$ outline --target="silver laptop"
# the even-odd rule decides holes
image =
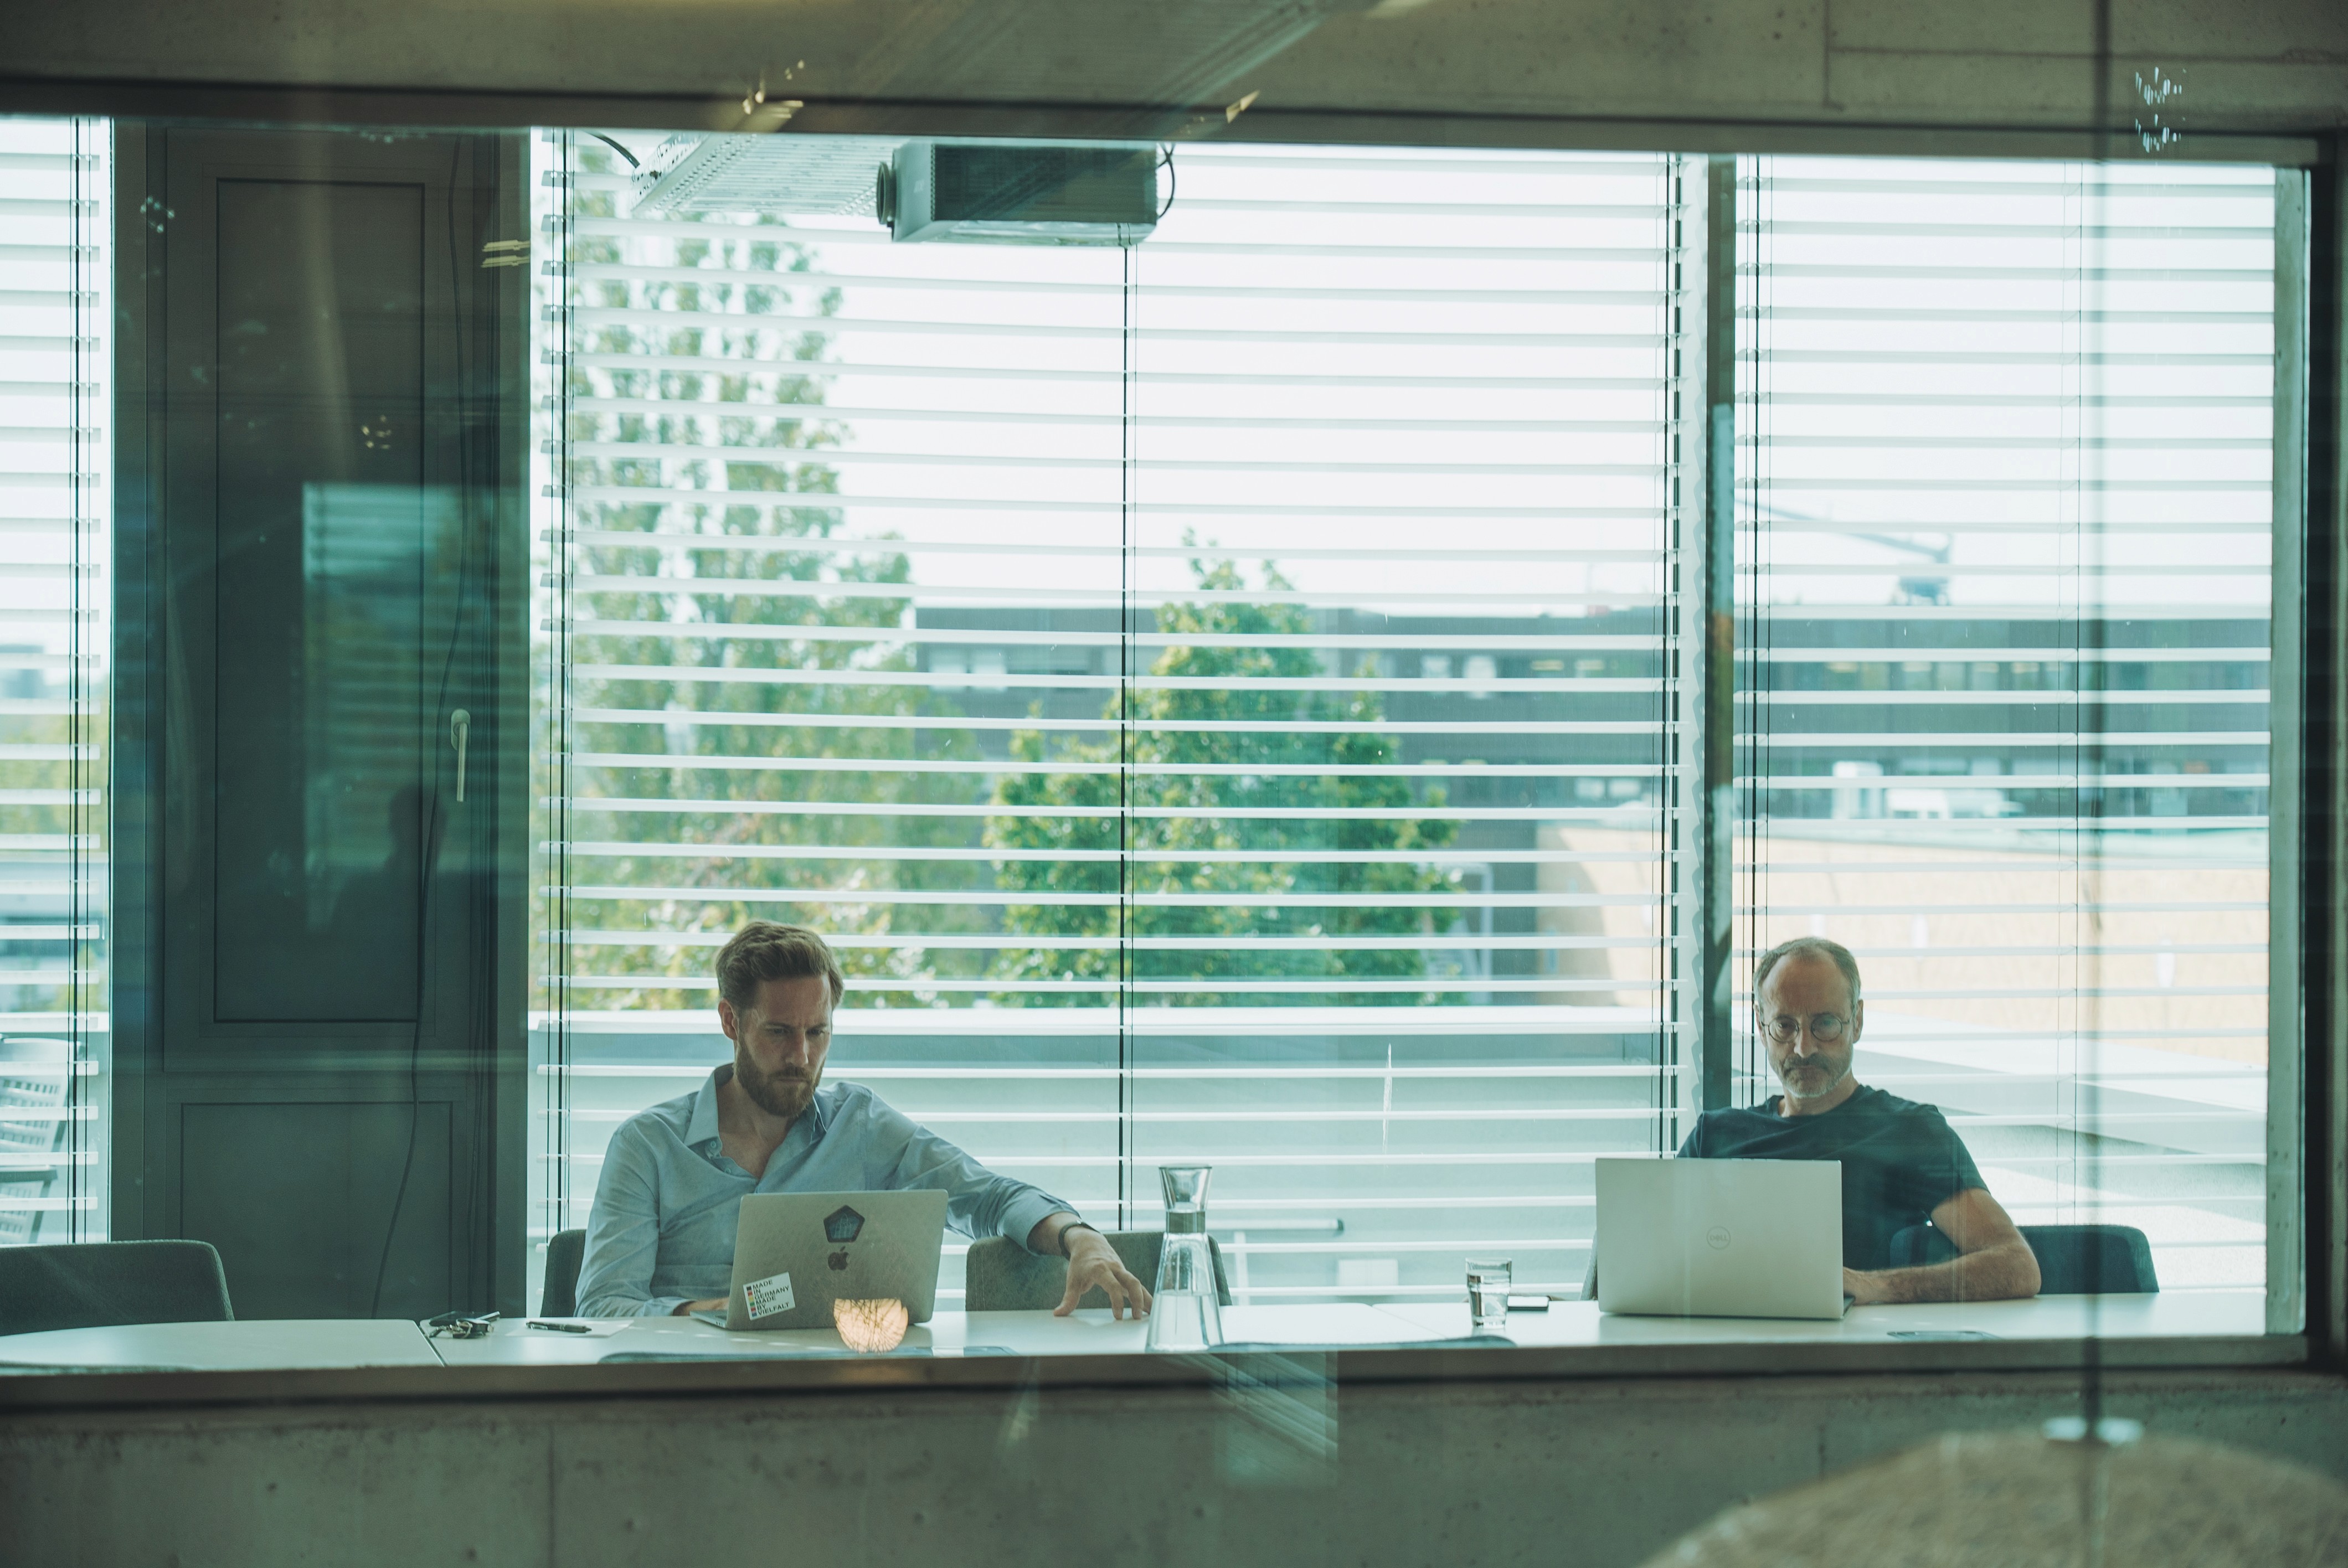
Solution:
[[[1599,1304],[1608,1313],[1749,1317],[1838,1318],[1844,1313],[1840,1166],[1837,1162],[1632,1158],[1601,1158],[1595,1162]]]
[[[700,1311],[693,1315],[731,1329],[832,1328],[835,1300],[891,1298],[903,1302],[913,1323],[927,1322],[933,1313],[948,1198],[942,1190],[893,1192],[749,1194],[741,1203],[727,1311]]]

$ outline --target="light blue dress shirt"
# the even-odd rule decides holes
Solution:
[[[611,1140],[588,1223],[576,1311],[592,1317],[666,1316],[685,1301],[723,1297],[728,1294],[741,1198],[752,1193],[943,1190],[953,1227],[974,1239],[1003,1235],[1023,1246],[1038,1222],[1074,1206],[1035,1187],[991,1173],[959,1148],[925,1130],[859,1083],[847,1082],[820,1088],[756,1179],[721,1152],[716,1091],[734,1071],[730,1063],[717,1067],[697,1091],[646,1109],[623,1123]]]

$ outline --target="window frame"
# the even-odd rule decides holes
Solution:
[[[2340,841],[2348,779],[2339,748],[2348,731],[2348,539],[2340,469],[2348,389],[2342,313],[2348,189],[2333,138],[2205,141],[2197,152],[2275,163],[2279,185],[2295,188],[2293,253],[2278,257],[2278,304],[2287,265],[2298,280],[2288,340],[2277,311],[2275,706],[2299,722],[2274,731],[2275,777],[2297,779],[2298,790],[2274,792],[2269,1112],[2269,1330],[2265,1335],[2177,1341],[2098,1341],[2102,1367],[2336,1365],[2348,1348],[2348,1045],[2338,1024],[2348,945]],[[2080,1341],[1970,1345],[1823,1346],[1829,1361],[1757,1344],[1670,1348],[1671,1352],[1505,1350],[1351,1352],[1332,1360],[1352,1382],[1811,1370],[1821,1372],[2075,1369]],[[263,1381],[288,1398],[340,1399],[448,1389],[441,1379],[386,1369],[375,1372],[91,1374],[5,1380],[7,1404],[56,1406],[247,1398]],[[155,810],[137,791],[145,740],[117,684],[116,1019],[136,1019],[152,993],[134,896],[121,890],[139,871],[133,815]],[[492,1381],[516,1391],[726,1389],[870,1384],[880,1369],[819,1366],[741,1369],[633,1368],[623,1376],[576,1368],[510,1370]],[[143,574],[143,518],[134,501],[150,417],[145,395],[125,387],[118,404],[118,656],[154,635],[143,617],[155,589]],[[1040,1363],[1040,1380],[1060,1384],[1128,1384],[1184,1379],[1125,1357]],[[976,1362],[890,1371],[885,1381],[991,1387],[1039,1378],[1038,1363],[994,1369]],[[1473,138],[1508,146],[1611,144],[1575,121],[1478,128]],[[1360,121],[1328,128],[1332,143],[1435,138],[1429,123]],[[232,97],[238,114],[315,118],[315,106],[266,92]],[[419,118],[493,124],[499,117],[464,98],[444,98],[414,108]],[[109,1130],[118,1191],[135,1173],[139,1132],[119,1123]],[[1854,127],[1834,132],[1826,149],[1862,154],[1886,149],[1881,129]],[[987,115],[938,110],[933,118],[995,129]],[[623,104],[573,103],[571,110],[632,118]],[[2068,138],[2050,138],[2043,156],[2077,156]],[[1265,125],[1266,139],[1301,138],[1297,129]],[[1725,996],[1712,984],[1709,1014],[1725,1016]],[[104,95],[85,92],[82,106],[103,113]],[[1787,138],[1816,152],[1820,132]],[[126,255],[122,288],[140,287]],[[139,662],[117,657],[118,683]],[[2030,156],[2027,138],[2000,154]],[[1739,138],[1750,152],[1776,138]],[[2297,1098],[2278,1091],[2288,1071]]]

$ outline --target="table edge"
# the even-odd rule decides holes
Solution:
[[[106,1409],[751,1397],[871,1393],[888,1389],[989,1390],[1036,1386],[1062,1389],[1220,1388],[1236,1372],[1259,1379],[1308,1377],[1344,1385],[1543,1383],[1577,1380],[1907,1374],[2077,1372],[2092,1363],[2100,1372],[2292,1368],[2309,1364],[2310,1346],[2304,1335],[1846,1344],[1804,1341],[1511,1348],[1434,1346],[1323,1350],[1262,1349],[1206,1357],[1117,1353],[958,1358],[711,1359],[694,1362],[501,1364],[224,1370],[26,1371],[0,1377],[0,1414]]]

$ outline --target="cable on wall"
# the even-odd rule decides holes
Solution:
[[[369,1317],[379,1315],[390,1254],[411,1182],[419,1132],[421,1040],[430,999],[433,886],[446,825],[439,731],[465,631],[476,538],[470,454],[472,432],[455,197],[466,143],[456,138],[446,184],[444,226],[449,282],[456,429],[458,547],[457,579],[449,634],[429,714],[426,739],[432,784],[418,867],[416,927],[416,993],[408,1057],[408,1128],[400,1173],[385,1232],[370,1297]],[[472,997],[466,1021],[469,1058],[471,1035],[484,999]],[[469,875],[479,876],[479,864],[468,868]]]

